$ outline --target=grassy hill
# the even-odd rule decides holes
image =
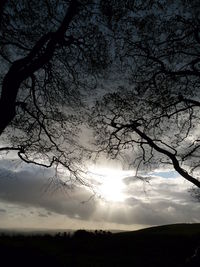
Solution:
[[[195,251],[200,244],[200,224],[177,224],[173,225],[169,225],[149,228],[131,232],[111,233],[102,231],[90,232],[79,230],[72,235],[64,233],[58,234],[54,236],[50,235],[19,235],[9,236],[5,234],[0,236],[0,251],[1,261],[4,260],[7,264],[3,266],[18,266],[22,267],[27,266],[53,266],[57,267],[61,266],[70,267],[98,267],[103,266],[116,267],[120,266],[149,267],[164,267],[175,266],[179,267],[190,266],[200,266],[200,262],[198,257],[192,257],[195,253]]]

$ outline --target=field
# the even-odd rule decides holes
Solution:
[[[179,267],[190,266],[200,266],[199,255],[197,249],[200,245],[200,224],[176,224],[149,228],[142,230],[130,232],[113,233],[101,231],[90,232],[82,230],[78,230],[73,234],[63,233],[59,233],[55,235],[42,234],[26,235],[15,235],[1,234],[0,239],[0,252],[1,260],[0,264],[4,261],[4,266],[21,266],[19,267],[31,266],[82,267],[108,267],[126,266],[145,267],[164,267],[175,266]]]

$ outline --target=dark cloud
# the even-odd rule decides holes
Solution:
[[[123,178],[123,180],[124,184],[128,185],[137,181],[137,178],[134,176],[131,176]]]
[[[141,200],[137,198],[133,197],[130,197],[125,200],[125,204],[132,205],[130,206],[135,205],[141,202]]]
[[[47,211],[66,215],[72,218],[88,219],[96,208],[96,204],[94,200],[89,201],[87,202],[91,195],[91,192],[85,187],[76,187],[72,190],[66,189],[62,186],[58,184],[56,180],[51,183],[52,179],[52,171],[50,170],[45,171],[40,168],[33,167],[26,170],[21,169],[16,171],[3,168],[0,169],[0,199],[9,203],[18,204],[29,207],[37,207],[46,209]]]
[[[48,214],[47,213],[43,214],[45,213],[39,213],[38,216],[41,217],[48,217]]]
[[[7,212],[6,209],[0,209],[0,213],[6,213]]]

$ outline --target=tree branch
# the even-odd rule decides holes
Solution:
[[[191,176],[191,175],[182,168],[181,167],[178,160],[177,159],[175,155],[167,150],[164,149],[160,147],[156,144],[155,143],[152,139],[143,132],[137,128],[133,123],[132,125],[125,126],[131,128],[132,128],[139,136],[148,142],[149,146],[156,150],[158,152],[167,156],[172,161],[174,168],[180,175],[193,184],[200,188],[200,181]]]
[[[17,96],[21,83],[46,64],[52,58],[56,48],[56,45],[60,43],[64,37],[64,35],[74,17],[78,12],[79,5],[77,0],[72,0],[67,11],[62,23],[58,29],[55,33],[48,33],[40,38],[40,39],[36,44],[28,55],[28,56],[14,62],[10,68],[3,81],[1,97],[0,102],[0,136],[11,121],[12,121],[16,114],[15,105],[16,107],[16,100]],[[71,44],[69,41],[69,45]],[[73,42],[73,40],[70,41]]]

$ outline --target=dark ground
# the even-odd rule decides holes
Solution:
[[[70,267],[108,267],[128,266],[139,267],[167,267],[171,266],[184,267],[188,267],[195,266],[200,267],[200,224],[180,224],[174,225],[155,227],[132,232],[125,232],[112,234],[108,232],[99,231],[93,232],[89,232],[82,230],[77,231],[72,235],[66,233],[58,234],[54,236],[48,235],[14,235],[2,234],[0,238],[0,266],[18,266],[23,267],[27,266]]]

